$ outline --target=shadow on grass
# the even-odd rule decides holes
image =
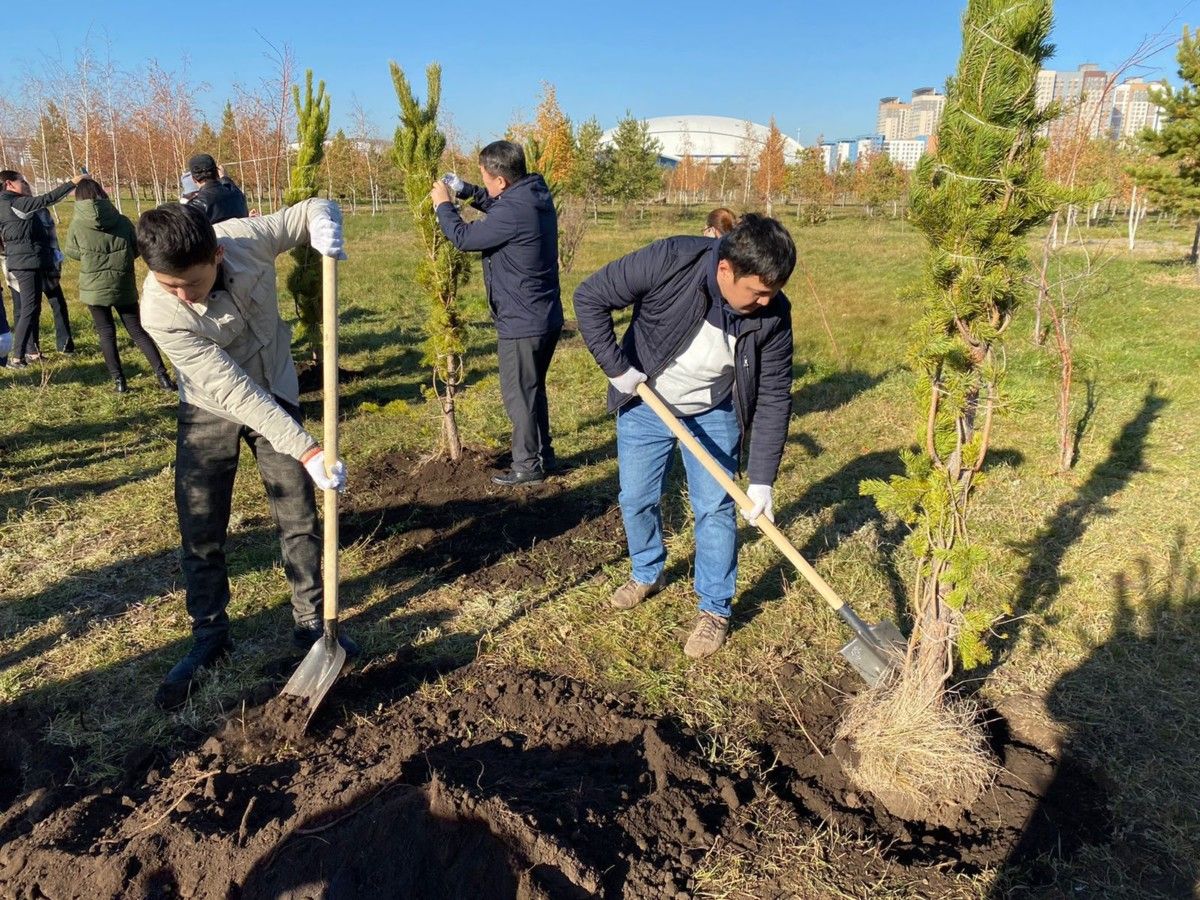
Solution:
[[[858,396],[884,381],[893,373],[889,370],[879,374],[872,374],[859,370],[849,370],[831,373],[814,382],[804,384],[794,390],[792,396],[793,411],[795,415],[803,416],[811,413],[832,411],[848,404]]]
[[[992,899],[1058,896],[1126,896],[1176,898],[1193,897],[1200,880],[1200,821],[1196,799],[1200,786],[1195,760],[1200,759],[1200,721],[1195,700],[1200,694],[1200,574],[1186,552],[1186,530],[1178,528],[1164,573],[1156,573],[1145,558],[1138,559],[1133,573],[1119,572],[1113,580],[1112,633],[1073,670],[1061,676],[1046,698],[1047,710],[1066,729],[1068,750],[1042,806],[1028,823],[1023,839],[1008,860]],[[1106,783],[1117,785],[1119,821],[1111,823],[1122,841],[1112,865],[1074,865],[1056,855],[1036,857],[1028,853],[1037,829],[1054,814],[1047,806],[1079,803],[1078,784],[1071,774],[1070,753],[1080,753]]]
[[[1066,582],[1061,572],[1062,563],[1069,549],[1083,537],[1092,522],[1098,517],[1110,514],[1107,499],[1128,485],[1136,473],[1146,470],[1145,451],[1151,428],[1169,402],[1157,392],[1157,384],[1151,382],[1138,412],[1123,428],[1110,445],[1107,457],[1093,469],[1074,497],[1061,503],[1032,538],[1016,548],[1029,560],[1017,590],[1013,613],[1014,621],[996,655],[998,660],[1006,656],[1015,643],[1012,633],[1018,630],[1031,618],[1052,624],[1051,609]],[[1034,642],[1040,640],[1040,631]]]

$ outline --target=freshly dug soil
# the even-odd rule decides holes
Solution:
[[[795,669],[785,665],[776,675],[792,709],[773,705],[758,712],[765,734],[756,764],[732,772],[710,764],[699,736],[670,719],[656,718],[632,695],[601,694],[568,678],[475,662],[419,660],[403,648],[346,675],[335,685],[306,732],[296,699],[276,697],[287,671],[260,686],[216,734],[195,739],[170,758],[140,749],[129,754],[124,778],[80,796],[61,787],[70,762],[38,742],[38,715],[16,709],[0,710],[0,897],[56,900],[151,897],[256,898],[686,898],[696,893],[698,873],[725,847],[754,859],[785,831],[820,848],[826,823],[881,847],[884,855],[838,860],[837,876],[845,891],[868,896],[883,877],[914,871],[930,897],[949,892],[954,874],[1109,840],[1104,797],[1094,780],[1064,757],[1052,735],[1039,734],[1011,710],[989,722],[994,747],[1006,770],[989,791],[949,823],[902,821],[853,788],[842,769],[833,736],[844,693],[858,689],[852,679],[806,694]],[[515,491],[490,484],[492,458],[471,453],[456,464],[392,456],[362,475],[342,529],[348,540],[372,534],[372,551],[383,554],[384,570],[420,570],[486,590],[529,585],[531,578],[584,579],[625,552],[612,491],[571,489],[558,479]],[[768,802],[784,808],[787,820],[763,834],[755,812]],[[758,888],[760,897],[795,894],[783,881]],[[418,686],[446,672],[445,689],[419,691]]]

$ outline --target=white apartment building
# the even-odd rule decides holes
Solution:
[[[883,136],[885,141],[911,140],[916,138],[934,136],[946,103],[945,95],[930,87],[922,87],[913,91],[910,103],[895,97],[881,98],[878,109],[876,133]]]
[[[885,97],[880,100],[878,111],[876,133],[882,135],[885,140],[900,140],[906,137],[911,106],[895,97]]]
[[[1037,105],[1042,110],[1053,100],[1061,104],[1063,117],[1042,130],[1044,135],[1054,138],[1082,133],[1091,138],[1110,137],[1117,139],[1132,137],[1147,127],[1157,129],[1162,125],[1162,109],[1152,101],[1156,85],[1137,78],[1128,79],[1120,85],[1114,85],[1112,74],[1101,70],[1096,64],[1086,63],[1073,71],[1041,70],[1037,78]]]
[[[1113,92],[1113,105],[1110,118],[1110,136],[1116,140],[1135,137],[1147,128],[1157,131],[1161,129],[1163,111],[1154,101],[1154,94],[1159,85],[1152,83],[1147,83],[1140,78],[1131,78],[1116,87]]]
[[[927,148],[927,140],[924,136],[919,138],[890,141],[884,141],[883,152],[887,154],[891,161],[907,170],[914,170]]]

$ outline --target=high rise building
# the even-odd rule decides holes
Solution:
[[[882,135],[885,140],[892,140],[903,139],[907,133],[910,105],[902,101],[897,97],[885,97],[880,100],[878,111],[876,133]]]
[[[907,123],[903,138],[908,139],[932,136],[936,133],[945,105],[946,97],[931,87],[917,88],[913,93]]]
[[[896,97],[886,97],[881,99],[878,107],[876,132],[887,141],[908,140],[935,135],[945,106],[946,96],[929,86],[913,90],[911,102],[905,102]]]
[[[1157,129],[1161,126],[1162,109],[1155,104],[1153,95],[1156,85],[1147,83],[1139,78],[1131,78],[1119,85],[1114,85],[1114,76],[1091,63],[1086,63],[1073,71],[1042,70],[1038,73],[1036,92],[1038,109],[1043,109],[1052,101],[1057,101],[1062,107],[1062,117],[1042,130],[1052,141],[1080,134],[1091,138],[1108,137],[1119,139],[1131,137],[1147,127]]]
[[[1163,111],[1154,101],[1154,94],[1159,85],[1152,83],[1147,83],[1140,78],[1131,78],[1116,87],[1113,92],[1113,105],[1110,118],[1110,136],[1116,140],[1135,137],[1147,128],[1157,131],[1161,128]]]

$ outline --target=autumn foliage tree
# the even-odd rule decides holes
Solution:
[[[773,216],[774,201],[787,190],[787,162],[785,156],[786,142],[772,115],[770,120],[768,134],[755,161],[754,182],[757,195],[763,202],[767,216]]]
[[[394,61],[389,67],[400,107],[400,124],[394,135],[394,157],[403,178],[403,188],[424,253],[417,267],[417,282],[426,292],[429,302],[425,325],[424,362],[431,367],[433,394],[439,399],[442,415],[442,435],[445,449],[452,460],[460,459],[462,444],[456,420],[456,400],[464,375],[465,325],[457,301],[460,288],[465,284],[469,273],[468,258],[454,247],[441,232],[429,194],[430,187],[437,178],[447,141],[438,124],[441,84],[441,66],[433,62],[426,68],[427,94],[424,106],[416,98],[402,69]]]

